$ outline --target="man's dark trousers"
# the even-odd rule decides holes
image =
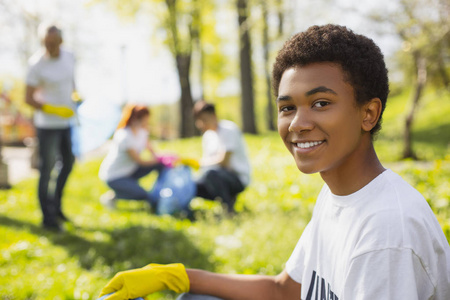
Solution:
[[[61,206],[61,201],[63,190],[73,165],[75,159],[72,151],[71,132],[71,128],[57,129],[47,129],[37,128],[37,135],[39,142],[39,167],[40,175],[38,189],[38,195],[43,216],[43,222],[44,226],[57,226],[57,221],[58,217],[63,217]],[[52,181],[53,169],[56,173],[56,182]]]

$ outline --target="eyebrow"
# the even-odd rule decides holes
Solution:
[[[317,93],[330,93],[336,95],[338,94],[333,90],[324,86],[320,86],[318,87],[313,89],[305,93],[306,96],[310,96]]]
[[[276,100],[277,102],[282,101],[288,101],[292,99],[293,98],[287,95],[281,95],[279,96],[278,96]]]
[[[305,96],[310,96],[317,93],[330,93],[336,95],[338,94],[333,90],[324,86],[319,86],[305,93]],[[276,100],[277,102],[282,101],[287,101],[292,100],[292,97],[288,95],[279,95]]]

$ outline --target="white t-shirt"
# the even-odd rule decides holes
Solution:
[[[38,92],[44,103],[55,105],[63,105],[75,109],[74,103],[71,99],[71,95],[74,88],[74,73],[75,61],[74,57],[71,53],[61,49],[60,54],[57,58],[52,58],[41,51],[32,56],[29,61],[29,69],[26,78],[26,84],[33,87],[36,87]],[[40,110],[36,110],[34,117],[35,126],[39,128],[52,129],[58,129],[70,127],[71,118],[64,118],[51,114],[47,114]]]
[[[137,162],[132,159],[127,152],[129,149],[133,149],[140,154],[144,149],[145,151],[148,141],[148,132],[144,129],[139,129],[135,135],[130,128],[126,127],[117,130],[114,135],[109,151],[107,155],[100,166],[99,174],[100,180],[109,181],[123,177],[130,176],[133,172],[137,170],[139,166]]]
[[[227,120],[220,120],[216,131],[212,130],[208,130],[203,134],[202,141],[203,157],[207,159],[216,155],[222,152],[231,152],[229,166],[231,170],[237,173],[242,184],[246,187],[250,182],[250,166],[247,154],[246,146],[240,130],[236,124]]]
[[[314,209],[313,215],[286,265],[286,270],[292,279],[302,284],[301,299],[305,300],[318,299],[344,300],[375,299],[395,299],[422,300],[427,299],[450,300],[450,247],[436,218],[423,196],[391,170],[386,170],[362,189],[348,196],[337,196],[332,194],[327,185],[322,188]]]

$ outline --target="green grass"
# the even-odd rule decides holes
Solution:
[[[413,149],[420,160],[431,160],[444,157],[450,153],[450,93],[443,91],[431,91],[424,94],[422,98],[416,113],[413,125]],[[411,106],[411,90],[406,90],[399,94],[388,99],[387,106],[383,118],[383,128],[376,144],[377,150],[380,156],[383,161],[397,161],[401,156],[403,148],[404,124],[404,119]]]
[[[78,162],[69,180],[64,201],[64,210],[73,223],[66,226],[67,231],[61,234],[47,233],[40,228],[40,212],[36,198],[37,179],[32,178],[15,185],[12,190],[0,191],[0,299],[95,299],[101,289],[116,272],[145,265],[152,262],[162,263],[181,262],[190,267],[228,273],[275,274],[281,271],[311,215],[314,202],[322,183],[319,175],[306,175],[299,173],[276,133],[269,133],[259,136],[246,135],[251,157],[253,180],[251,186],[238,198],[237,209],[241,212],[234,218],[223,217],[221,205],[195,198],[193,204],[198,217],[196,222],[166,216],[162,217],[151,214],[146,203],[121,201],[117,210],[110,212],[100,205],[98,199],[107,188],[97,177],[100,160]],[[450,157],[448,151],[450,121],[445,116],[450,114],[450,105],[441,100],[427,100],[421,108],[415,128],[415,146],[419,154],[428,161],[418,162],[409,161],[399,162],[401,127],[397,119],[403,108],[408,95],[404,94],[390,100],[390,105],[385,115],[384,131],[376,143],[377,150],[386,166],[399,173],[422,193],[430,204],[449,241],[450,239]],[[166,142],[159,142],[156,147],[166,152],[173,152],[195,157],[200,150],[200,138]],[[150,299],[174,299],[174,294],[167,292],[153,295]],[[144,185],[151,186],[154,176],[143,180]]]

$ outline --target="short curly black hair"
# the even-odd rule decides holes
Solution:
[[[382,109],[380,117],[377,124],[371,131],[372,136],[381,129],[381,117],[385,108],[389,91],[388,72],[380,48],[370,39],[362,35],[356,34],[344,26],[330,24],[321,26],[311,26],[306,31],[296,34],[288,40],[278,54],[273,68],[272,79],[274,94],[278,98],[278,90],[283,73],[288,69],[297,66],[304,66],[312,63],[323,62],[330,62],[339,64],[345,73],[347,81],[354,87],[356,102],[362,104],[374,98],[379,98],[382,103]]]

